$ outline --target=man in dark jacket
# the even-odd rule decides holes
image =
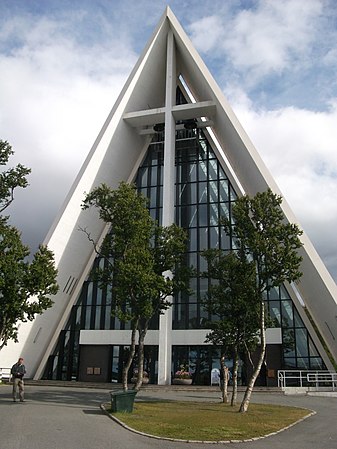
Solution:
[[[26,371],[23,358],[21,356],[18,360],[18,362],[13,365],[11,369],[11,372],[13,380],[13,401],[16,402],[17,396],[17,390],[19,390],[19,397],[21,402],[25,401],[24,400],[24,383],[23,378]]]

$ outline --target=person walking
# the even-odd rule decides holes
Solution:
[[[17,396],[17,392],[19,389],[19,396],[20,402],[24,402],[24,383],[23,378],[26,371],[24,363],[24,360],[21,356],[18,360],[18,362],[13,365],[11,369],[11,373],[13,378],[13,401],[16,402]]]

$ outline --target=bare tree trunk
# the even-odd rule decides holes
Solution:
[[[223,354],[220,360],[220,370],[221,368],[220,382],[222,394],[222,399],[223,403],[228,403],[228,382],[229,378],[228,369],[225,365],[225,357]]]
[[[266,348],[265,323],[265,306],[264,301],[261,302],[260,317],[260,340],[261,338],[260,347],[260,352],[258,362],[249,381],[242,401],[240,407],[240,413],[243,413],[247,411],[250,403],[251,396],[255,382],[259,374],[264,360]]]
[[[231,406],[237,405],[236,404],[237,400],[237,388],[238,368],[238,364],[239,360],[238,353],[238,349],[236,345],[235,345],[233,349],[234,350],[233,359],[233,387],[231,401]]]
[[[137,379],[136,383],[134,387],[134,390],[138,391],[141,387],[143,382],[144,364],[144,342],[147,331],[147,326],[145,326],[141,331],[139,328],[138,349],[138,370]]]
[[[136,341],[137,323],[133,323],[132,331],[131,336],[131,340],[130,349],[127,361],[123,367],[122,374],[122,386],[124,391],[128,391],[128,373],[135,355]]]

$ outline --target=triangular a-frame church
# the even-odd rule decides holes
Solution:
[[[231,218],[231,206],[238,196],[245,194],[253,195],[268,188],[280,195],[278,187],[231,109],[224,96],[171,10],[167,8],[126,83],[78,175],[66,200],[45,241],[54,252],[58,269],[59,292],[55,298],[53,307],[30,323],[21,323],[18,344],[11,343],[1,351],[2,365],[7,366],[20,355],[25,356],[29,377],[103,382],[120,381],[123,358],[129,344],[130,332],[126,324],[111,316],[111,292],[101,290],[89,277],[92,267],[98,263],[92,244],[78,228],[87,228],[94,239],[100,243],[108,231],[99,219],[96,211],[81,211],[84,194],[104,182],[116,189],[121,181],[135,182],[139,190],[148,197],[151,214],[165,226],[175,222],[187,230],[189,237],[187,262],[203,272],[205,262],[198,252],[207,248],[230,249],[232,243],[218,224],[221,214]],[[278,325],[267,330],[267,352],[265,369],[259,382],[275,386],[277,369],[333,370],[333,366],[317,334],[317,328],[333,357],[337,360],[337,292],[336,285],[307,237],[303,233],[302,266],[303,276],[299,283],[272,290],[266,300],[270,314]],[[153,322],[146,338],[145,365],[151,383],[170,384],[173,373],[184,363],[193,368],[195,384],[209,384],[212,369],[218,367],[219,353],[215,347],[204,343],[207,332],[203,323],[209,319],[199,302],[207,290],[207,279],[191,278],[192,295],[172,298],[173,305],[166,313]],[[285,220],[296,223],[296,219],[284,200],[282,204]],[[240,364],[240,382],[245,383],[245,359]]]

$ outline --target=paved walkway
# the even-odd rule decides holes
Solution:
[[[154,448],[167,449],[211,449],[214,445],[193,443],[187,444],[153,439],[127,431],[101,412],[99,405],[110,400],[109,390],[105,389],[30,385],[26,386],[26,403],[13,403],[11,399],[11,387],[3,384],[0,388],[0,449],[126,449],[150,449]],[[252,396],[255,402],[264,402],[305,407],[315,410],[317,414],[289,429],[276,435],[258,441],[243,443],[233,443],[223,446],[232,449],[316,449],[337,449],[337,397],[291,396],[268,393],[257,393]],[[148,399],[172,399],[200,401],[219,400],[219,392],[215,390],[186,390],[178,391],[164,388],[143,390],[137,395],[137,400]]]

